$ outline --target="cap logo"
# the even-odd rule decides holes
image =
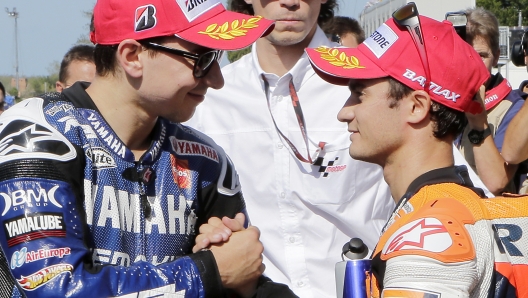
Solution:
[[[447,100],[449,100],[455,103],[457,102],[457,99],[462,95],[460,95],[445,88],[431,81],[429,85],[429,90],[433,92],[433,93],[443,97]],[[425,77],[421,76],[416,76],[416,73],[406,68],[406,72],[402,76],[414,82],[418,82],[423,88],[426,80]]]
[[[141,6],[136,9],[135,16],[135,30],[136,32],[143,31],[149,29],[150,29],[156,26],[157,20],[155,16],[156,12],[156,10],[155,6],[151,5],[144,5],[146,6]]]
[[[328,61],[332,65],[346,69],[365,68],[365,67],[360,65],[360,62],[358,58],[354,56],[348,56],[343,52],[339,51],[339,49],[335,48],[330,48],[322,46],[315,49],[318,53],[321,53],[321,59]]]
[[[220,0],[176,0],[176,1],[189,22],[193,21],[195,19],[215,6],[222,3]]]
[[[221,25],[216,24],[212,24],[207,27],[205,31],[199,31],[198,33],[207,35],[212,38],[219,40],[221,39],[226,40],[230,40],[234,39],[238,37],[245,36],[248,30],[258,27],[258,23],[262,18],[261,16],[257,16],[251,18],[247,20],[242,20],[242,22],[235,20],[230,23],[226,22]]]
[[[378,59],[385,54],[385,53],[395,42],[398,38],[398,36],[387,24],[383,24],[375,31],[363,42],[374,54]]]

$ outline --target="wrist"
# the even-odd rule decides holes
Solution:
[[[483,131],[489,128],[487,121],[470,121],[468,118],[468,126],[470,129],[471,130]]]

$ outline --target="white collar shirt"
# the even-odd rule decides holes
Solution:
[[[204,101],[188,124],[212,137],[227,153],[233,161],[239,176],[251,223],[259,228],[264,246],[265,275],[277,282],[286,284],[300,297],[336,297],[334,270],[336,262],[341,261],[341,248],[353,237],[359,237],[372,249],[377,241],[381,230],[395,206],[379,166],[351,159],[348,153],[351,138],[346,124],[337,121],[337,113],[351,94],[348,88],[328,84],[314,72],[305,53],[289,72],[281,77],[264,72],[259,65],[254,45],[251,53],[222,69],[226,84],[221,90],[209,90]],[[269,114],[262,73],[270,84],[269,92],[270,108],[278,128],[290,140],[303,156],[307,156],[306,147],[293,107],[289,91],[289,83],[292,78],[300,101],[306,125],[310,153],[314,155],[320,141],[327,142],[321,155],[324,159],[320,167],[299,161],[283,138],[278,133]],[[309,46],[314,48],[320,45],[333,46],[319,27]]]
[[[258,62],[255,44],[251,53],[222,68],[226,86],[219,90],[209,90],[204,101],[197,109],[192,119],[186,123],[212,137],[232,159],[239,176],[251,223],[260,229],[264,252],[265,274],[276,282],[287,284],[299,297],[336,297],[335,264],[341,260],[341,251],[344,244],[354,237],[360,237],[372,250],[377,242],[381,231],[395,206],[389,189],[383,178],[380,166],[351,159],[349,155],[350,134],[347,130],[347,124],[337,121],[337,114],[350,95],[348,88],[327,83],[316,74],[305,53],[290,71],[281,77],[263,71]],[[271,112],[278,128],[290,140],[303,156],[307,157],[306,148],[289,93],[289,83],[292,78],[301,106],[305,120],[310,153],[315,154],[319,142],[327,142],[322,152],[323,164],[317,166],[302,162],[294,155],[289,145],[278,133],[271,116]],[[337,46],[328,40],[319,27],[308,47]],[[267,102],[262,74],[270,85],[269,91],[270,109]]]

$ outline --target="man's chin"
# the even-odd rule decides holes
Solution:
[[[266,37],[273,45],[280,46],[289,46],[298,44],[302,42],[306,37],[308,35],[303,32],[282,31],[280,32],[274,32]]]

